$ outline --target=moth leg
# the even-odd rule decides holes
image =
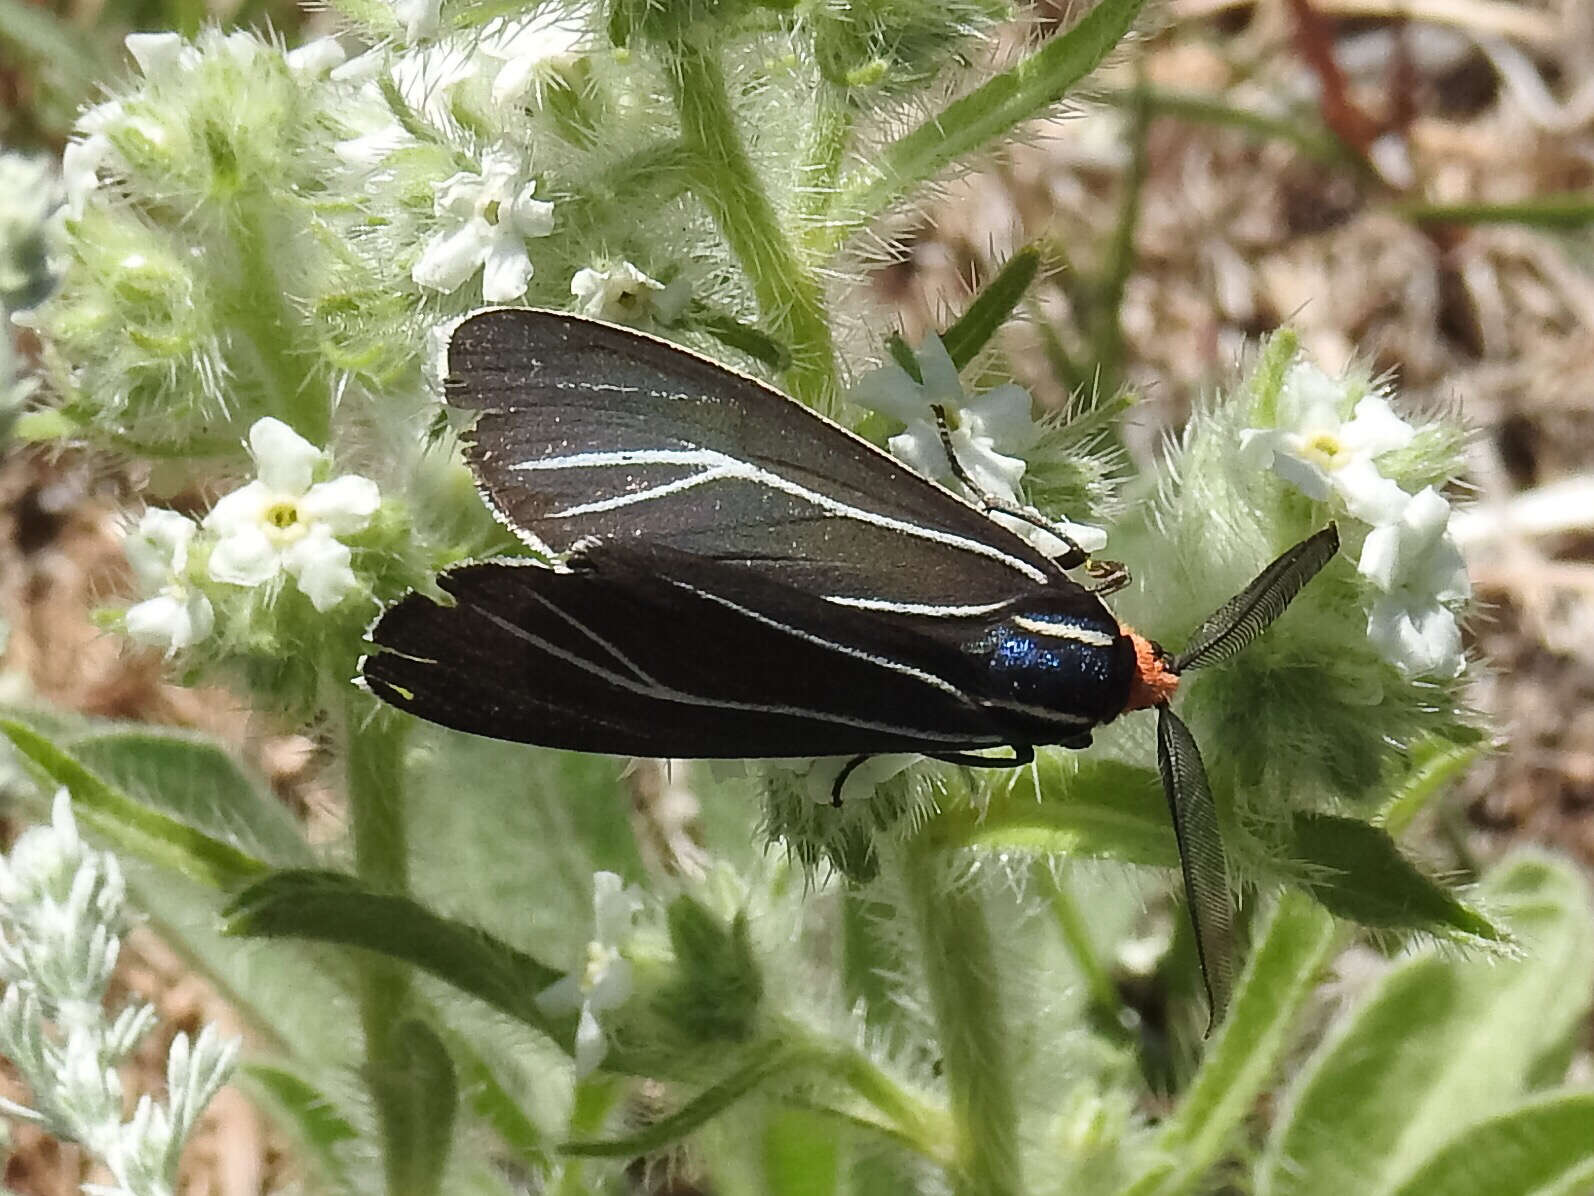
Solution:
[[[855,770],[871,757],[871,753],[861,753],[851,758],[841,769],[833,783],[830,805],[838,810],[842,805],[842,792],[845,784]]]
[[[983,490],[968,473],[957,456],[944,406],[940,404],[932,404],[939,436],[953,476],[977,499],[985,513],[1001,513],[1030,524],[1062,541],[1066,546],[1066,551],[1053,559],[1064,569],[1073,569],[1090,560],[1087,552],[1062,528],[1033,509],[1016,502],[998,497]],[[1116,563],[1103,562],[1109,566]]]
[[[1096,584],[1090,588],[1092,592],[1101,595],[1109,595],[1117,592],[1130,584],[1131,575],[1127,566],[1121,562],[1093,559],[1085,564],[1086,572],[1098,580]]]
[[[1014,743],[1008,745],[1015,754],[1009,758],[991,757],[973,753],[962,752],[926,753],[931,758],[943,762],[976,767],[1013,768],[1028,766],[1036,759],[1034,746],[1026,743]]]

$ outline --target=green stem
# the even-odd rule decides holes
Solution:
[[[855,1048],[831,1048],[824,1052],[822,1066],[888,1119],[892,1127],[921,1154],[946,1166],[955,1162],[948,1154],[949,1124],[945,1112],[925,1102],[875,1065],[873,1061]]]
[[[356,872],[372,888],[402,896],[408,890],[408,847],[400,764],[406,727],[400,717],[388,710],[373,710],[370,701],[361,694],[350,698],[345,710],[347,745],[347,788]],[[407,966],[384,957],[363,953],[359,959],[358,1001],[366,1049],[365,1072],[381,1133],[388,1196],[423,1196],[411,1181],[407,1147],[412,1130],[410,1113],[416,1105],[407,1089],[409,1062],[398,1034],[411,1009],[411,978]]]
[[[254,362],[238,365],[237,376],[259,378],[263,391],[263,410],[278,415],[310,443],[325,447],[329,438],[331,414],[327,387],[306,379],[310,358],[294,352],[292,338],[303,322],[284,302],[267,301],[269,296],[287,296],[293,289],[279,282],[280,243],[265,232],[268,217],[253,204],[243,203],[237,207],[241,261],[238,273],[240,285],[227,304],[234,329],[243,334],[239,341],[253,349]]]
[[[844,157],[851,144],[855,121],[855,112],[842,88],[822,86],[817,97],[813,114],[814,126],[806,161],[799,174],[804,191],[801,201],[806,247],[816,252],[824,252],[826,237],[821,222],[835,198]]]
[[[1009,1056],[1006,1021],[992,940],[977,891],[955,874],[956,864],[921,840],[908,846],[902,866],[941,1051],[953,1125],[953,1190],[959,1196],[1016,1196],[1021,1190],[1016,1098],[1013,1088],[1014,1061]]]
[[[827,414],[833,411],[837,397],[834,352],[820,284],[798,257],[756,172],[739,133],[720,64],[706,49],[681,41],[670,48],[669,75],[682,127],[682,141],[697,160],[697,191],[751,283],[763,317],[778,339],[787,344],[792,358],[784,379],[793,396]]]

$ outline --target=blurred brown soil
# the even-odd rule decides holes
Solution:
[[[1405,402],[1456,406],[1477,433],[1470,455],[1477,504],[1468,527],[1469,563],[1482,605],[1470,635],[1483,662],[1474,700],[1501,732],[1500,750],[1459,786],[1476,847],[1488,852],[1520,837],[1558,846],[1594,865],[1594,488],[1582,490],[1524,532],[1521,506],[1544,488],[1594,477],[1594,231],[1418,224],[1395,209],[1400,200],[1505,202],[1594,189],[1594,7],[1585,0],[1315,0],[1304,17],[1302,0],[1169,0],[1142,38],[1094,81],[1113,103],[1076,106],[1030,130],[1026,143],[947,185],[921,212],[894,217],[883,230],[891,261],[873,273],[874,297],[898,309],[910,339],[944,322],[1017,246],[1042,239],[1056,250],[1035,295],[1036,310],[1075,361],[1088,360],[1082,299],[1106,258],[1134,167],[1124,95],[1141,79],[1164,92],[1270,116],[1321,139],[1328,120],[1351,147],[1314,158],[1292,142],[1186,117],[1153,115],[1147,130],[1132,259],[1119,306],[1123,380],[1141,396],[1131,448],[1144,464],[1193,402],[1232,377],[1244,345],[1287,321],[1329,371],[1357,357],[1393,375]],[[161,660],[95,628],[89,614],[126,590],[116,517],[139,478],[118,462],[16,449],[0,465],[0,613],[13,629],[1,666],[39,698],[71,711],[200,727],[238,743],[300,811],[319,805],[308,742],[264,728],[223,694],[183,690],[161,681]],[[279,1159],[246,1101],[225,1093],[190,1154],[185,1192],[240,1196],[280,1185]],[[169,1013],[164,1034],[226,1013],[149,934],[131,940],[122,982]],[[4,1180],[25,1196],[66,1196],[86,1177],[76,1156],[24,1131]],[[1054,405],[1067,398],[1031,324],[1008,330],[1007,350],[1037,394]],[[147,1052],[129,1090],[160,1091],[164,1039]]]

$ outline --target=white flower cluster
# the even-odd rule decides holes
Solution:
[[[352,473],[323,482],[312,481],[324,454],[282,422],[266,416],[250,429],[249,446],[258,478],[221,499],[199,525],[177,512],[155,508],[146,511],[126,539],[126,553],[146,597],[125,612],[125,627],[130,638],[173,654],[206,638],[214,627],[214,612],[209,598],[195,586],[188,560],[195,535],[203,529],[209,540],[205,572],[210,581],[245,587],[267,586],[286,574],[321,613],[332,609],[361,587],[351,567],[351,549],[338,538],[364,530],[381,504],[376,483]]]
[[[476,161],[434,184],[434,230],[411,268],[412,281],[428,289],[451,294],[480,272],[483,298],[491,304],[520,299],[535,271],[526,242],[550,235],[554,228],[554,204],[536,197],[537,185],[527,151],[505,139],[479,146],[460,130],[452,108],[456,93],[475,82],[484,85],[494,111],[513,109],[586,53],[592,13],[546,4],[530,15],[496,18],[481,29],[396,49],[380,47],[334,69],[333,79],[363,83],[366,102],[352,119],[358,134],[337,144],[337,155],[356,170],[379,170],[394,153],[417,143],[414,132],[395,117],[382,95],[382,74],[415,116]],[[396,0],[394,11],[409,43],[420,43],[439,34],[439,0]]]
[[[110,100],[85,110],[78,118],[75,137],[64,148],[61,165],[68,217],[81,220],[90,197],[104,184],[100,172],[118,167],[115,138],[127,132],[158,144],[167,139],[167,132],[148,118],[130,113],[121,100]],[[152,80],[193,71],[208,53],[223,53],[244,67],[254,67],[259,57],[271,51],[269,45],[249,32],[208,30],[193,44],[174,32],[129,34],[124,45],[142,74]],[[320,76],[342,61],[345,54],[334,38],[315,40],[285,55],[286,66],[298,76]]]
[[[1460,633],[1453,607],[1468,598],[1470,586],[1462,556],[1448,529],[1451,504],[1430,486],[1413,495],[1379,470],[1379,457],[1412,444],[1416,430],[1394,412],[1387,398],[1376,394],[1359,398],[1348,419],[1344,416],[1345,386],[1309,362],[1297,361],[1290,366],[1280,390],[1276,427],[1243,431],[1240,450],[1252,466],[1271,469],[1313,500],[1338,502],[1349,515],[1371,525],[1357,566],[1378,594],[1369,608],[1368,635],[1389,660],[1409,676],[1453,677],[1464,667]]]
[[[915,471],[959,490],[933,409],[939,405],[946,415],[953,453],[981,496],[1021,505],[1020,483],[1028,465],[1023,455],[1039,441],[1029,393],[1017,384],[1005,384],[976,397],[965,396],[957,369],[937,334],[931,333],[915,353],[922,383],[894,361],[861,377],[851,391],[852,402],[889,416],[905,424],[905,431],[888,439],[889,450]],[[1104,529],[1054,518],[1050,521],[1087,553],[1099,551],[1108,541]],[[1030,524],[998,513],[993,516],[1049,555],[1060,554],[1066,547],[1055,537]]]
[[[631,935],[636,914],[644,907],[639,889],[625,886],[620,875],[602,870],[594,874],[594,933],[584,949],[581,961],[565,977],[541,991],[535,999],[540,1011],[550,1016],[579,1013],[573,1054],[578,1076],[585,1076],[595,1069],[607,1051],[607,1042],[597,1015],[622,1006],[630,997],[633,985],[632,966],[622,953]]]
[[[155,1023],[156,1011],[147,1005],[129,1006],[108,1021],[102,1004],[126,927],[124,881],[114,856],[86,847],[78,833],[66,789],[56,795],[50,825],[27,829],[0,864],[0,978],[7,986],[0,1004],[0,1052],[12,1063],[32,1093],[32,1107],[0,1098],[0,1114],[40,1125],[57,1137],[78,1143],[105,1162],[117,1182],[118,1196],[169,1196],[174,1190],[179,1153],[202,1112],[233,1070],[239,1047],[208,1025],[192,1043],[181,1033],[174,1039],[167,1059],[167,1099],[163,1105],[142,1094],[130,1119],[123,1121],[123,1092],[118,1067]]]

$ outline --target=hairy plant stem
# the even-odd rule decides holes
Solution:
[[[289,293],[279,278],[280,246],[263,229],[267,216],[254,205],[240,205],[238,242],[242,259],[239,275],[242,285],[228,304],[241,338],[254,351],[253,371],[240,362],[239,376],[255,375],[269,386],[265,409],[280,414],[295,431],[316,446],[325,446],[329,438],[331,413],[326,387],[306,382],[306,359],[296,360],[290,337],[301,324],[298,315],[289,311],[283,297]]]
[[[959,1196],[1016,1196],[1021,1190],[1017,1129],[1017,1108],[1001,988],[989,929],[977,890],[957,874],[957,863],[921,837],[906,848],[901,863],[940,1046],[954,1134],[953,1190]]]
[[[364,695],[352,695],[346,706],[347,788],[356,870],[361,879],[376,890],[402,896],[408,889],[408,841],[403,804],[401,759],[406,730],[401,718],[387,709],[376,709]],[[407,965],[371,953],[358,957],[358,1001],[366,1049],[365,1076],[375,1107],[381,1135],[387,1196],[427,1196],[406,1164],[413,1100],[407,1089],[408,1061],[398,1033],[411,1010],[411,980]]]
[[[757,174],[736,124],[721,65],[708,48],[682,41],[667,48],[668,72],[682,128],[682,141],[695,158],[696,191],[746,273],[770,330],[788,348],[792,360],[783,377],[791,395],[826,414],[832,413],[838,400],[834,351],[820,284],[799,256]]]

